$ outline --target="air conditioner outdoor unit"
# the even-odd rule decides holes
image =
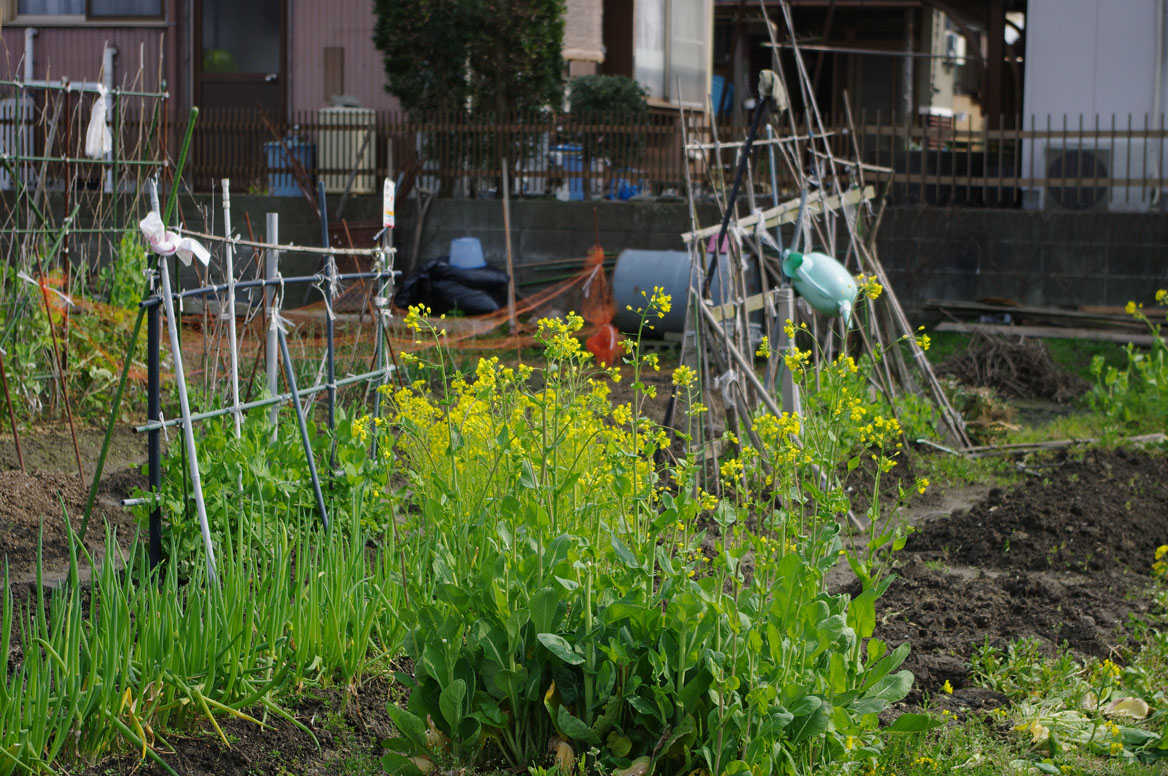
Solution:
[[[328,193],[343,193],[351,175],[353,180],[349,191],[354,194],[368,194],[376,192],[376,119],[374,110],[358,108],[331,107],[318,110],[317,160],[321,178]]]
[[[1152,204],[1152,190],[1142,185],[1141,180],[1155,177],[1154,146],[1141,138],[1116,138],[1085,142],[1054,140],[1047,142],[1043,150],[1043,168],[1046,184],[1040,191],[1042,209],[1077,210],[1104,210],[1120,212],[1147,212]]]

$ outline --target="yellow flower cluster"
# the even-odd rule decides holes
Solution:
[[[1163,304],[1168,302],[1168,289],[1158,289],[1155,294],[1155,301],[1159,304]]]
[[[743,472],[743,464],[740,458],[735,457],[724,461],[720,466],[720,472],[722,476],[724,484],[728,487],[733,487],[741,476]]]
[[[369,435],[369,428],[370,416],[366,414],[353,420],[351,427],[352,437],[362,444],[367,442]]]
[[[672,376],[672,383],[677,386],[685,388],[691,386],[694,382],[696,378],[696,372],[689,366],[682,364],[675,369]]]
[[[879,297],[883,290],[882,286],[878,281],[876,275],[868,276],[860,273],[856,278],[859,291],[869,299],[874,300]]]
[[[885,418],[881,415],[876,415],[870,423],[860,429],[860,441],[864,444],[882,447],[888,442],[897,440],[902,432],[899,422],[894,418]]]
[[[428,317],[431,313],[431,308],[421,304],[409,306],[407,314],[404,320],[404,324],[407,329],[416,333],[421,332],[423,325],[423,318]]]
[[[631,407],[629,403],[625,403],[613,407],[611,414],[614,422],[619,426],[623,426],[629,424],[632,416]]]
[[[671,310],[671,296],[664,293],[663,287],[655,286],[653,290],[653,294],[649,300],[649,309],[650,313],[656,313],[659,318],[664,318]]]
[[[810,360],[812,353],[810,350],[802,350],[797,347],[793,346],[790,352],[784,355],[784,362],[787,368],[796,379],[801,379],[804,371]]]
[[[1168,545],[1161,545],[1156,549],[1154,557],[1154,562],[1152,566],[1153,573],[1158,576],[1168,576]]]
[[[537,323],[536,340],[544,344],[546,357],[554,362],[576,358],[585,359],[592,355],[583,349],[579,340],[574,335],[583,328],[583,318],[574,312],[569,312],[566,318],[541,318]]]
[[[775,447],[800,433],[800,420],[798,414],[784,412],[781,416],[776,416],[770,413],[763,414],[754,421],[754,428],[763,444],[768,448]]]
[[[1109,659],[1104,659],[1097,669],[1097,675],[1100,680],[1109,679],[1117,679],[1121,674],[1121,669],[1113,662]]]
[[[930,484],[929,479],[922,477],[916,479],[915,487],[919,494],[923,494],[926,490]],[[948,681],[945,682],[948,684]]]
[[[766,359],[772,355],[772,349],[768,337],[763,336],[755,353],[757,357]]]

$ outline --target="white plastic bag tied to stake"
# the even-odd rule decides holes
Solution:
[[[106,121],[107,110],[106,105],[107,91],[103,85],[98,85],[97,90],[98,95],[93,104],[85,140],[85,152],[88,157],[94,159],[104,158],[108,154],[112,152],[112,136]]]
[[[155,253],[166,256],[175,255],[183,262],[184,266],[190,266],[192,258],[196,258],[205,266],[209,265],[210,252],[199,242],[191,238],[182,237],[175,233],[166,230],[160,217],[156,211],[152,211],[140,223],[141,231]]]

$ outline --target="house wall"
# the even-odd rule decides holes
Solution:
[[[357,97],[363,107],[374,109],[396,110],[400,108],[399,100],[385,91],[386,78],[381,54],[372,42],[375,17],[371,0],[291,0],[289,26],[291,101],[290,108],[294,111],[306,111],[328,106],[325,92],[325,48],[343,49],[343,93]]]
[[[566,0],[564,19],[563,56],[565,60],[601,63],[605,58],[602,29],[603,11],[603,0]]]
[[[24,77],[25,29],[31,27],[35,28],[33,79],[54,80],[66,77],[74,81],[95,81],[100,79],[104,48],[107,41],[116,48],[114,82],[125,88],[135,85],[138,89],[151,91],[159,89],[159,50],[165,50],[162,73],[173,98],[178,98],[187,86],[177,78],[178,60],[184,55],[173,20],[177,18],[178,0],[167,0],[165,20],[128,23],[84,23],[80,26],[25,23],[17,20],[4,24],[0,30],[0,69],[5,78]],[[141,69],[141,80],[134,80]]]
[[[1046,130],[1048,118],[1051,130],[1062,130],[1065,115],[1067,128],[1075,132],[1081,119],[1083,128],[1110,129],[1113,115],[1117,129],[1127,130],[1129,115],[1132,129],[1156,128],[1157,116],[1168,109],[1168,62],[1164,53],[1168,40],[1168,8],[1161,15],[1160,36],[1156,31],[1157,10],[1168,5],[1165,0],[1030,0],[1026,23],[1025,89],[1024,122],[1027,128]],[[1103,145],[1120,178],[1129,168],[1135,178],[1144,164],[1149,176],[1163,178],[1162,142],[1120,139]],[[1045,170],[1048,144],[1062,141],[1035,140],[1023,147],[1023,169]],[[1032,206],[1042,207],[1042,192],[1035,191],[1027,199]],[[1160,70],[1159,95],[1155,94],[1157,64]]]

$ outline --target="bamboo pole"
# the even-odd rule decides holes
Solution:
[[[4,396],[10,420],[15,448],[19,466],[22,472],[27,473],[23,457],[17,424],[12,403],[3,359],[5,351],[0,347],[0,384],[3,388]]]
[[[509,174],[507,157],[503,156],[502,163],[503,209],[506,256],[506,263],[508,278],[508,298],[510,331],[511,335],[515,335],[517,331],[515,287],[515,280],[513,264],[509,200]]]

